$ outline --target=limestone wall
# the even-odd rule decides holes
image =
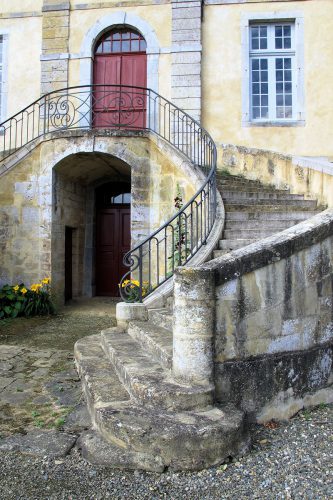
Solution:
[[[246,411],[251,419],[263,421],[273,418],[287,418],[306,405],[333,400],[333,245],[333,210],[329,209],[297,226],[211,261],[198,268],[198,276],[194,271],[191,276],[197,285],[201,272],[213,272],[215,279],[215,302],[211,305],[207,304],[215,318],[214,353],[216,397],[220,403],[233,402]]]
[[[64,281],[64,233],[66,225],[75,228],[74,254],[74,292],[79,295],[87,291],[87,283],[82,283],[88,272],[85,266],[90,266],[91,283],[93,279],[91,267],[91,251],[93,240],[87,241],[87,232],[93,238],[92,229],[94,205],[91,201],[93,186],[130,176],[132,186],[131,225],[132,245],[136,244],[164,222],[175,212],[174,199],[179,185],[185,201],[191,198],[202,182],[200,175],[193,170],[189,162],[164,141],[152,134],[142,133],[138,137],[129,132],[122,135],[106,131],[85,132],[77,131],[50,134],[45,141],[38,140],[30,146],[30,153],[23,150],[0,167],[0,283],[23,281],[28,285],[41,278],[52,274],[54,290],[62,297]],[[87,212],[88,200],[90,204],[91,213]]]
[[[281,154],[270,151],[218,143],[218,169],[224,171],[230,172],[231,174],[242,175],[249,179],[258,180],[264,184],[268,184],[280,189],[289,188],[291,193],[302,194],[307,198],[317,199],[319,204],[333,208],[333,164],[324,160],[312,158],[305,158]]]

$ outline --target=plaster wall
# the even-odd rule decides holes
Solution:
[[[6,50],[4,54],[4,77],[5,87],[4,89],[7,94],[5,98],[5,114],[3,117],[4,120],[24,108],[40,96],[40,80],[41,76],[40,67],[41,36],[42,28],[42,17],[28,17],[26,18],[20,18],[0,19],[0,34],[7,36]]]
[[[331,84],[332,72],[328,62],[333,57],[333,34],[329,20],[333,19],[333,2],[329,0],[322,1],[240,2],[226,2],[222,5],[214,5],[212,1],[206,5],[203,26],[203,64],[202,73],[203,105],[203,124],[217,141],[277,151],[285,153],[306,156],[333,156],[333,146],[330,136],[331,125],[333,117],[333,89]],[[267,21],[272,13],[278,17],[278,13],[289,13],[292,19],[297,11],[304,17],[304,105],[305,123],[294,126],[275,127],[271,126],[242,126],[242,86],[245,76],[242,66],[242,38],[241,34],[242,16],[249,14],[267,14]],[[298,51],[303,49],[302,45],[297,47]]]

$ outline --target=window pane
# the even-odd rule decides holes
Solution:
[[[268,84],[266,83],[262,83],[261,86],[261,93],[264,94],[268,94]]]
[[[253,107],[252,110],[252,115],[254,119],[256,119],[260,118],[260,108],[258,107]]]
[[[282,38],[276,38],[275,41],[275,48],[277,49],[281,49],[282,47]]]
[[[130,38],[130,33],[128,32],[123,32],[122,35],[122,39],[125,40],[129,40]]]
[[[252,69],[255,70],[259,70],[259,61],[260,63],[259,59],[254,59],[252,62]]]
[[[114,41],[112,45],[112,52],[120,52],[121,48],[121,44],[120,41]]]
[[[258,94],[260,93],[259,88],[259,84],[257,83],[253,83],[252,86],[252,93],[254,94]]]
[[[284,102],[283,95],[279,94],[277,94],[276,98],[276,102],[277,106],[283,106],[284,104]]]
[[[283,91],[283,82],[277,82],[276,85],[276,92],[278,93],[282,93]]]
[[[266,107],[268,106],[268,95],[265,95],[261,96],[261,106]]]
[[[260,106],[260,96],[258,95],[254,95],[252,101],[252,105],[255,106]]]
[[[257,39],[259,36],[259,27],[252,27],[251,29],[251,33],[252,39],[256,37]]]
[[[288,119],[292,118],[292,107],[286,107],[285,112],[285,118],[290,118]]]
[[[261,117],[267,119],[269,118],[268,109],[268,107],[266,107],[262,108],[262,110]]]
[[[260,41],[260,49],[267,49],[267,39],[265,39],[261,38]]]
[[[253,71],[252,74],[252,78],[253,82],[259,82],[259,71]]]
[[[252,39],[252,49],[255,50],[259,49],[259,39]]]
[[[282,37],[282,26],[276,26],[275,29],[275,37]]]
[[[284,73],[284,79],[287,81],[291,81],[291,71],[289,70],[285,70]]]
[[[285,38],[284,41],[284,48],[286,49],[290,49],[291,47],[291,38]]]
[[[290,37],[291,35],[291,26],[287,25],[289,26],[284,26],[283,29],[283,33],[284,37]]]
[[[291,58],[284,58],[284,68],[287,69],[291,69]]]
[[[261,81],[264,82],[268,82],[268,71],[261,71]]]
[[[267,38],[267,26],[260,26],[260,37],[263,38]]]
[[[260,62],[260,66],[262,70],[267,70],[268,66],[268,60],[266,59],[261,59]]]
[[[284,108],[282,107],[277,107],[276,110],[276,114],[277,118],[284,118]]]
[[[283,60],[282,58],[278,58],[277,60],[276,58],[276,69],[283,69]]]
[[[130,50],[130,41],[128,40],[124,41],[123,39],[122,44],[122,52],[129,52]]]
[[[285,105],[288,106],[292,106],[292,96],[291,94],[287,94],[285,97]]]
[[[124,193],[124,203],[130,203],[131,201],[131,193]]]
[[[106,53],[110,53],[111,51],[111,41],[107,40],[109,41],[104,41],[103,44],[103,52]]]
[[[287,82],[285,83],[284,84],[284,90],[286,93],[290,93],[292,90],[292,82]]]
[[[139,40],[132,40],[131,43],[131,51],[134,52],[139,51],[139,45],[140,47]]]
[[[276,81],[283,81],[283,71],[279,70],[277,70],[276,73]]]

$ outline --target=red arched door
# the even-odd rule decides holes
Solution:
[[[136,31],[126,28],[113,30],[104,34],[98,42],[95,49],[93,83],[100,85],[113,85],[117,87],[100,87],[95,89],[93,95],[93,126],[103,128],[116,127],[140,129],[145,128],[146,118],[146,96],[144,91],[119,86],[146,87],[147,83],[147,68],[146,43],[143,37]]]

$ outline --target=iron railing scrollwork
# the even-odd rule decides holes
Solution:
[[[216,216],[216,147],[211,137],[196,120],[166,99],[150,89],[138,87],[107,85],[91,85],[66,88],[46,94],[12,117],[0,124],[0,160],[4,160],[15,152],[38,138],[59,130],[96,128],[118,130],[148,130],[158,135],[168,142],[189,159],[194,168],[199,168],[204,176],[200,189],[165,223],[128,252],[124,257],[124,265],[130,269],[122,279],[120,285],[120,293],[124,301],[141,301],[172,276],[176,267],[185,265],[206,242],[214,224]]]

